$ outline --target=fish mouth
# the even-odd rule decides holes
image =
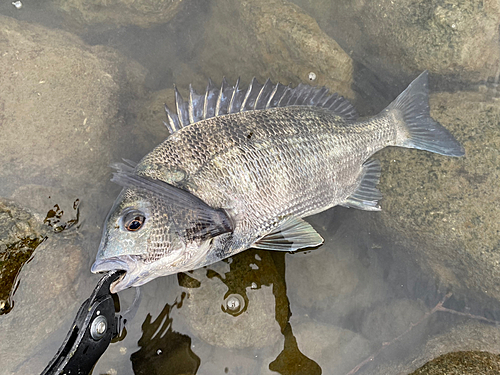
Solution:
[[[122,270],[126,272],[110,285],[110,289],[111,293],[118,293],[118,292],[133,286],[134,286],[138,278],[133,276],[134,266],[133,259],[123,259],[123,257],[114,257],[106,259],[99,259],[95,261],[91,268],[91,273],[98,273],[107,272],[115,270]]]

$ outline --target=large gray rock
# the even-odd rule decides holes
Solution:
[[[297,342],[298,346],[304,355],[313,360],[322,368],[323,372],[332,375],[344,375],[358,363],[368,356],[375,348],[374,344],[358,333],[332,325],[324,324],[308,317],[300,317],[292,316],[291,322]]]
[[[99,24],[101,25],[126,26],[133,25],[141,27],[150,27],[156,24],[165,23],[174,17],[181,7],[183,0],[96,0],[88,1],[74,0],[53,0],[53,5],[60,9],[70,18],[72,23],[91,25]]]
[[[500,275],[500,236],[500,204],[500,188],[498,171],[500,142],[500,132],[498,126],[500,107],[498,100],[486,93],[472,92],[431,94],[431,114],[455,135],[465,148],[466,156],[462,158],[449,158],[425,152],[393,148],[381,151],[377,156],[382,162],[382,174],[380,188],[384,196],[382,202],[381,224],[376,230],[398,234],[392,238],[412,250],[412,255],[420,264],[422,268],[437,276],[446,287],[463,296],[467,295],[482,299],[483,304],[492,298],[498,302],[500,298],[500,286],[498,282]]]
[[[18,281],[17,277],[24,264],[30,259],[35,249],[43,242],[47,235],[48,228],[42,224],[41,218],[38,218],[29,211],[10,201],[0,198],[0,315],[9,312],[13,306],[12,298],[16,285]]]
[[[101,225],[111,202],[111,198],[119,188],[109,182],[110,174],[109,164],[123,157],[138,159],[141,155],[141,147],[148,150],[155,144],[141,145],[131,130],[134,125],[125,112],[135,108],[144,93],[142,85],[146,73],[140,65],[105,47],[90,47],[74,36],[60,30],[52,30],[0,16],[0,84],[2,91],[0,98],[1,155],[0,188],[2,196],[10,198],[23,206],[17,210],[8,209],[13,221],[12,226],[23,239],[27,232],[39,233],[43,220],[48,225],[42,233],[49,237],[35,249],[32,260],[24,265],[19,275],[19,284],[13,298],[15,303],[11,312],[0,317],[0,359],[3,374],[39,373],[53,356],[64,338],[78,308],[94,287],[98,277],[90,274],[89,269],[96,251],[101,232]],[[13,231],[9,229],[3,239],[8,241]],[[26,217],[26,208],[35,214]]]
[[[132,159],[140,157],[124,150],[133,149],[132,124],[123,111],[134,106],[137,98],[143,96],[142,84],[145,74],[141,66],[126,59],[118,53],[105,47],[90,47],[71,34],[17,21],[7,17],[0,17],[0,47],[3,51],[0,57],[0,85],[3,91],[0,99],[2,136],[0,140],[1,154],[0,186],[3,196],[11,196],[17,189],[32,185],[48,186],[62,190],[74,199],[78,198],[85,204],[91,203],[97,206],[107,197],[100,189],[108,182],[110,173],[109,164],[125,156]],[[22,195],[17,194],[16,199],[26,202]]]
[[[203,268],[181,276],[180,284],[186,294],[182,307],[183,313],[181,318],[186,320],[186,324],[195,335],[210,345],[233,349],[251,348],[256,349],[272,345],[282,336],[280,324],[285,324],[287,313],[278,309],[288,309],[282,282],[277,274],[273,261],[268,253],[261,251],[248,250],[234,258],[230,258],[229,263],[221,262],[211,265],[207,269]]]
[[[214,2],[211,18],[206,25],[206,35],[201,58],[204,63],[199,65],[208,77],[217,78],[224,76],[234,79],[245,74],[255,75],[262,82],[269,77],[285,84],[309,81],[309,73],[313,72],[316,77],[313,84],[327,87],[345,96],[352,97],[351,87],[353,66],[351,59],[334,40],[327,36],[319,27],[315,20],[303,12],[299,7],[284,0],[251,0],[239,1],[219,0]],[[252,77],[242,76],[247,81]]]
[[[478,3],[465,0],[446,2],[435,0],[422,2],[383,0],[375,2],[362,0],[333,2],[329,1],[294,0],[293,2],[307,10],[329,34],[353,50],[355,58],[371,68],[376,72],[384,71],[393,73],[402,68],[406,74],[427,69],[436,74],[458,76],[465,80],[476,81],[494,77],[498,80],[498,66],[500,59],[499,39],[500,11],[498,1],[488,0]]]

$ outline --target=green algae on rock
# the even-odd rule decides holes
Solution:
[[[16,278],[24,264],[29,260],[33,252],[46,237],[46,231],[40,221],[36,219],[32,213],[20,207],[16,204],[10,201],[0,198],[0,315],[7,313],[13,308],[12,295],[16,287]]]

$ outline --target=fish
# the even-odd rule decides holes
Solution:
[[[395,146],[424,150],[446,156],[459,157],[465,154],[464,149],[451,133],[430,116],[428,93],[428,72],[424,71],[386,108],[373,117],[359,118],[352,104],[342,96],[329,93],[327,88],[300,84],[294,88],[267,80],[263,85],[254,78],[247,89],[241,89],[239,79],[233,87],[224,78],[220,87],[209,81],[205,94],[197,94],[190,85],[189,99],[184,100],[176,88],[175,112],[165,106],[170,135],[139,162],[116,163],[112,181],[123,186],[106,219],[99,248],[91,272],[96,273],[119,269],[127,272],[111,286],[111,291],[115,293],[130,287],[140,286],[158,277],[196,269],[232,256],[249,248],[289,252],[320,246],[324,241],[321,235],[303,219],[338,205],[370,211],[379,211],[382,194],[377,188],[381,173],[381,163],[370,157],[384,147]]]

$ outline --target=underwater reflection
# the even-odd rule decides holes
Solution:
[[[284,375],[314,375],[322,373],[320,366],[300,352],[289,321],[291,315],[285,280],[285,254],[262,251],[252,249],[206,268],[178,274],[179,286],[182,291],[175,303],[166,305],[154,321],[149,313],[142,326],[143,334],[138,343],[140,349],[131,355],[134,374],[189,374],[218,372],[231,373],[259,373],[272,371]],[[204,343],[195,347],[189,334]],[[182,327],[188,334],[177,332],[172,328],[175,320],[175,327]]]
[[[143,334],[138,343],[141,349],[131,355],[131,360],[134,373],[138,375],[152,375],[196,374],[200,364],[200,359],[191,349],[191,337],[177,332],[172,331],[172,318],[169,316],[172,309],[181,307],[185,294],[182,294],[180,301],[176,301],[173,305],[166,304],[159,316],[151,323],[152,316],[149,313],[142,325]]]

